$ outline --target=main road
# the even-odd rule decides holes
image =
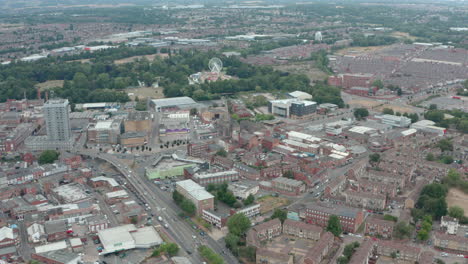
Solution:
[[[201,237],[187,222],[179,218],[178,214],[180,211],[173,201],[158,189],[151,186],[153,185],[143,174],[141,178],[125,164],[111,154],[97,152],[90,150],[77,150],[76,154],[84,155],[104,160],[110,163],[122,173],[130,184],[134,187],[136,192],[138,192],[146,204],[151,208],[150,211],[155,215],[161,216],[168,225],[167,232],[180,246],[193,263],[202,263],[203,261],[197,252],[197,245],[205,244],[223,257],[226,263],[231,264],[238,264],[237,260],[225,247],[223,241],[216,241],[208,236]]]

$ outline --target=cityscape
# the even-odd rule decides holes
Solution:
[[[313,1],[187,1],[101,0],[25,1],[3,0],[0,5],[0,264],[407,264],[468,264],[468,5],[465,1],[395,0]]]

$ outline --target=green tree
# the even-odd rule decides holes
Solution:
[[[430,153],[429,152],[426,156],[426,160],[429,161],[434,161],[435,159],[435,158],[434,154]]]
[[[384,216],[384,220],[396,222],[398,221],[398,217],[392,215],[386,214]]]
[[[242,247],[239,249],[239,253],[240,257],[247,258],[249,261],[254,262],[255,262],[256,254],[256,248],[251,246],[246,246],[248,247]]]
[[[372,153],[374,154],[370,154],[369,157],[369,158],[372,163],[376,163],[380,161],[381,157],[380,158],[380,154],[376,153]]]
[[[180,205],[181,209],[189,215],[195,215],[196,211],[196,206],[190,200],[186,199],[184,199],[181,203]]]
[[[344,256],[340,256],[337,260],[337,264],[346,264],[350,261]]]
[[[413,114],[409,114],[409,118],[410,118],[412,123],[414,123],[418,121],[419,119],[419,117],[417,113],[411,113]]]
[[[236,214],[235,214],[229,218],[227,224],[229,232],[239,237],[243,236],[250,227],[251,225],[249,218],[242,213],[238,213]]]
[[[396,259],[398,257],[398,253],[394,251],[395,252],[392,252],[390,256],[391,256],[392,259]]]
[[[38,159],[38,163],[42,165],[43,164],[50,164],[55,162],[58,158],[60,154],[60,153],[54,150],[44,150],[40,155]]]
[[[395,225],[394,232],[394,237],[398,239],[410,238],[412,232],[413,231],[411,226],[404,222],[399,222]]]
[[[208,263],[213,264],[224,264],[223,258],[219,255],[215,253],[212,249],[205,245],[202,245],[198,247],[198,250],[200,254]]]
[[[283,177],[291,179],[294,179],[294,173],[290,170],[287,171],[283,173]]]
[[[221,149],[217,151],[216,154],[216,155],[224,157],[227,157],[227,153],[225,149]]]
[[[383,80],[376,80],[371,84],[374,86],[378,88],[379,89],[383,89],[384,85],[382,81]]]
[[[244,200],[243,204],[246,206],[250,205],[251,204],[255,201],[255,197],[251,194]]]
[[[174,192],[172,194],[173,199],[175,202],[175,203],[179,205],[184,199],[184,198],[178,191],[174,190]]]
[[[283,209],[276,208],[273,213],[270,219],[273,219],[278,218],[281,222],[282,224],[287,218],[287,211],[285,210],[281,210]]]
[[[368,116],[369,115],[369,111],[365,108],[356,108],[354,111],[354,117],[355,115],[356,119],[361,120]]]
[[[340,221],[337,215],[330,215],[326,229],[326,230],[330,232],[337,237],[339,237],[342,232],[342,229]]]
[[[435,145],[442,151],[453,151],[453,144],[451,140],[447,139],[442,139]]]
[[[226,246],[229,250],[235,254],[236,252],[237,254],[238,246],[240,240],[239,236],[236,235],[231,233],[228,233],[224,239],[225,241]]]
[[[448,215],[454,218],[461,219],[464,217],[464,209],[458,206],[451,206],[448,211]]]
[[[444,120],[444,113],[442,111],[436,110],[431,110],[427,112],[424,115],[425,118],[434,122],[438,123]]]
[[[420,230],[417,234],[417,236],[418,240],[423,241],[427,240],[429,237],[429,232],[424,229]]]
[[[394,115],[394,113],[393,109],[389,108],[384,108],[382,113],[385,114]]]
[[[73,78],[73,87],[76,89],[89,89],[89,81],[85,74],[79,72],[75,74]]]
[[[179,250],[179,248],[177,244],[173,243],[167,243],[166,246],[166,251],[169,256],[173,256],[177,255],[177,254]]]
[[[438,108],[437,105],[438,104],[431,104],[430,103],[429,110],[436,110]]]

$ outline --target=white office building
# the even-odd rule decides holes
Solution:
[[[395,127],[407,127],[411,125],[411,119],[407,117],[403,116],[399,116],[386,114],[384,115],[378,116],[374,116],[379,119],[380,119],[383,124],[387,124],[392,126]]]

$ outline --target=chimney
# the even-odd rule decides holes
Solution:
[[[41,99],[41,94],[40,87],[37,87],[37,99],[41,100],[39,99]]]
[[[45,98],[47,102],[49,97],[49,92],[47,91],[45,94]]]

